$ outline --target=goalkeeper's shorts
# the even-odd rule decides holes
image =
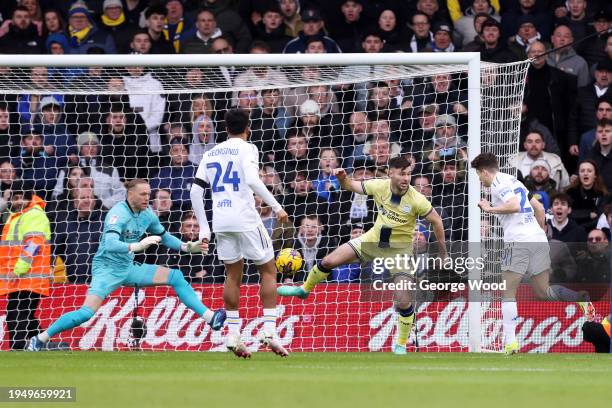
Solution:
[[[383,265],[392,266],[387,268],[390,274],[393,275],[402,273],[412,275],[416,274],[416,269],[410,266],[414,264],[404,262],[405,259],[411,257],[413,252],[412,247],[412,243],[408,244],[404,243],[391,243],[386,246],[380,244],[379,232],[373,229],[362,235],[349,241],[348,243],[356,253],[360,261],[364,264],[372,262],[385,262],[385,260],[391,258],[393,262],[389,261]],[[397,262],[398,254],[400,262]]]
[[[89,295],[95,295],[103,299],[105,298],[115,290],[121,286],[137,286],[142,287],[153,285],[153,278],[159,266],[150,264],[132,264],[126,269],[113,268],[107,265],[102,266],[94,261],[92,269],[92,280],[87,293]]]

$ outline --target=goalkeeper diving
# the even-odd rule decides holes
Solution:
[[[156,265],[134,263],[134,254],[145,251],[149,247],[160,243],[172,249],[189,253],[207,252],[209,243],[201,241],[183,242],[166,231],[148,204],[151,191],[150,185],[143,179],[134,179],[127,183],[127,199],[115,205],[105,217],[103,233],[99,247],[92,264],[92,279],[84,303],[79,309],[64,314],[43,332],[31,338],[27,346],[27,351],[39,351],[50,338],[61,332],[72,329],[91,319],[102,304],[105,298],[120,286],[135,286],[142,287],[162,285],[171,285],[181,302],[207,322],[213,330],[219,330],[223,327],[226,316],[225,310],[221,309],[214,312],[205,306],[194,290],[185,279],[181,271]],[[146,233],[150,234],[143,238]]]
[[[439,246],[439,256],[443,259],[448,257],[445,245],[445,238],[442,219],[427,199],[410,185],[412,163],[404,157],[396,157],[389,160],[389,178],[360,181],[352,180],[342,168],[335,169],[334,174],[338,179],[342,187],[355,193],[373,196],[378,210],[378,215],[374,226],[364,234],[340,246],[317,263],[310,271],[304,284],[300,286],[280,286],[277,290],[280,296],[295,296],[303,299],[307,298],[316,285],[327,278],[335,267],[359,261],[363,263],[371,262],[376,258],[395,258],[397,254],[411,256],[417,218],[424,218],[431,224]],[[412,292],[407,290],[395,290],[393,299],[396,312],[398,316],[397,325],[397,338],[393,347],[393,353],[401,355],[406,354],[406,346],[415,316],[414,296]],[[402,283],[398,287],[408,287],[408,282],[414,282],[416,270],[400,270],[396,267],[389,269],[394,283]]]

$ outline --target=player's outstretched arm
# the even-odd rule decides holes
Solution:
[[[486,200],[481,200],[478,205],[482,211],[493,214],[511,214],[520,212],[520,203],[518,197],[510,197],[507,201],[500,205],[493,208],[490,203]]]
[[[446,249],[445,236],[444,228],[442,219],[435,209],[432,208],[430,212],[425,218],[432,226],[434,234],[438,243],[439,254],[440,258],[444,259],[448,257],[448,254]]]
[[[540,202],[540,201],[535,198],[531,198],[530,203],[534,210],[534,214],[537,221],[541,228],[545,230],[546,221],[545,216],[545,211],[544,207]]]
[[[361,182],[353,180],[346,172],[346,170],[342,168],[333,169],[333,173],[338,179],[342,188],[359,194],[365,194],[363,187]]]
[[[206,215],[204,203],[204,197],[205,189],[204,191],[205,182],[198,178],[196,178],[190,191],[190,196],[192,207],[199,224],[200,230],[199,236],[200,240],[210,241],[211,233]]]

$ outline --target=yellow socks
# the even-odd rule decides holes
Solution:
[[[398,334],[397,340],[397,344],[400,345],[405,346],[408,340],[409,335],[413,325],[415,317],[414,310],[412,306],[408,308],[403,310],[398,310],[397,332]]]
[[[303,287],[306,292],[311,292],[317,284],[324,280],[328,277],[331,272],[331,270],[328,271],[323,268],[317,263],[310,271],[305,282],[304,281]]]

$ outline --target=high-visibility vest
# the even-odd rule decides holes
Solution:
[[[0,295],[18,291],[27,290],[46,296],[49,294],[50,284],[52,276],[50,239],[51,239],[50,223],[44,211],[45,203],[40,197],[34,195],[29,205],[20,212],[11,214],[3,228],[0,240]],[[19,258],[31,264],[28,272],[20,276],[15,275],[14,270],[15,265]]]
[[[611,326],[610,319],[607,317],[603,319],[601,323],[605,331],[610,338],[611,335]]]

